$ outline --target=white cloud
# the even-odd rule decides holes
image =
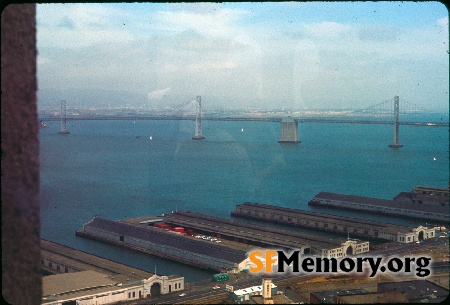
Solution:
[[[345,35],[351,33],[353,29],[351,26],[345,24],[325,21],[326,22],[307,24],[304,26],[306,30],[310,37],[314,38],[325,39],[337,39],[341,38]]]
[[[148,94],[148,99],[151,100],[160,100],[169,92],[171,88],[170,87],[162,89],[153,91],[149,93]]]
[[[97,4],[61,5],[38,5],[38,56],[40,88],[51,87],[56,83],[54,75],[59,75],[57,82],[70,87],[99,87],[106,90],[111,88],[139,92],[150,99],[157,100],[167,96],[215,95],[224,100],[235,101],[237,105],[262,103],[295,105],[299,99],[307,106],[309,101],[314,104],[333,99],[356,99],[371,85],[381,89],[372,91],[371,95],[390,96],[393,85],[402,89],[405,76],[412,81],[419,78],[431,84],[431,78],[436,87],[448,87],[448,18],[437,19],[427,26],[396,26],[384,23],[323,21],[307,23],[299,19],[288,26],[273,20],[264,22],[256,18],[257,12],[226,8],[223,4],[184,4],[170,5],[170,10],[162,11],[160,6],[146,6],[134,16],[131,10]],[[162,88],[148,93],[149,88]]]
[[[37,17],[38,30],[37,32],[38,46],[45,47],[80,48],[96,44],[107,43],[122,43],[129,42],[134,40],[134,35],[123,25],[122,20],[128,15],[122,14],[120,10],[107,7],[100,4],[83,4],[44,4],[38,6]]]
[[[178,32],[183,31],[187,29],[191,29],[201,34],[214,37],[221,36],[230,37],[238,32],[238,28],[236,24],[242,17],[248,14],[248,12],[242,10],[223,8],[204,11],[200,12],[196,11],[161,11],[156,13],[155,20],[161,23],[166,30]]]

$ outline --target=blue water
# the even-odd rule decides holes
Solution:
[[[307,203],[317,192],[324,191],[391,199],[401,191],[408,191],[417,185],[445,187],[449,184],[448,127],[426,127],[400,126],[400,142],[404,147],[396,150],[388,147],[392,140],[392,125],[331,124],[305,123],[299,125],[300,144],[279,144],[279,123],[257,122],[203,122],[204,141],[191,141],[195,124],[191,121],[68,121],[69,135],[59,135],[59,122],[47,122],[48,128],[40,130],[41,185],[41,237],[62,244],[152,272],[156,269],[158,274],[183,274],[187,281],[209,277],[210,272],[75,236],[75,232],[96,215],[114,220],[149,215],[157,215],[175,210],[188,210],[228,218],[235,205],[248,201],[357,217],[400,224],[420,224],[420,221],[377,216],[369,214],[308,207]]]

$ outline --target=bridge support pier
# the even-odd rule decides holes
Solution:
[[[399,143],[399,96],[395,96],[394,99],[394,123],[393,140],[392,144],[389,145],[389,147],[394,148],[399,148],[403,147],[403,145]]]
[[[202,97],[198,96],[194,99],[196,99],[196,112],[195,129],[195,133],[193,137],[191,138],[194,140],[202,140],[206,138],[202,135],[201,112],[201,98]]]
[[[280,139],[277,143],[300,143],[298,136],[298,121],[291,117],[287,117],[282,119],[280,129]]]

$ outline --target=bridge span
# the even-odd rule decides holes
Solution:
[[[441,121],[440,122],[408,121],[405,116],[401,122],[400,117],[400,108],[399,95],[393,98],[365,109],[361,109],[334,116],[306,117],[281,116],[277,117],[261,116],[210,116],[202,117],[201,102],[201,97],[197,96],[196,98],[183,103],[177,106],[173,109],[188,105],[195,101],[196,107],[196,112],[195,116],[189,115],[161,115],[157,116],[141,115],[89,115],[85,116],[81,115],[74,115],[67,117],[61,105],[61,126],[65,125],[66,120],[191,120],[195,121],[195,135],[191,138],[194,140],[201,140],[206,138],[202,134],[201,120],[218,121],[244,121],[267,122],[280,122],[280,138],[279,143],[300,143],[298,135],[298,123],[323,123],[346,124],[376,124],[393,125],[393,140],[389,147],[396,149],[403,147],[399,140],[399,126],[404,125],[421,126],[448,127],[450,123]],[[413,108],[405,109],[405,114],[418,114],[426,111],[419,111],[418,106],[406,101],[405,105]],[[44,121],[56,120],[59,118],[53,117],[41,118],[41,122]],[[60,133],[65,134],[70,133],[63,127]],[[387,120],[386,117],[390,117],[393,113],[393,120]],[[64,109],[65,111],[65,100],[64,102]],[[372,119],[376,117],[381,119]]]
[[[169,116],[162,115],[158,116],[138,115],[122,116],[124,115],[98,115],[88,116],[79,115],[75,116],[67,116],[66,120],[145,120],[181,120],[196,121],[196,116],[183,116],[167,115]],[[295,118],[293,119],[299,123],[321,123],[344,124],[371,124],[392,125],[395,123],[391,120],[380,120],[358,119],[345,119],[329,117],[309,118]],[[205,116],[201,120],[214,121],[244,121],[267,122],[281,122],[283,117],[254,117],[228,116],[224,117],[212,116],[211,117]],[[449,127],[449,122],[439,122],[399,121],[400,125],[422,126],[437,127]],[[59,121],[61,118],[54,116],[50,116],[46,117],[40,118],[41,121]]]

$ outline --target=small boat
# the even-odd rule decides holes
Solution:
[[[40,120],[39,127],[40,128],[48,128],[48,126],[46,124],[41,121]]]
[[[241,131],[242,132],[245,130],[242,128]]]
[[[151,135],[149,138],[149,140],[152,140],[153,139]]]

